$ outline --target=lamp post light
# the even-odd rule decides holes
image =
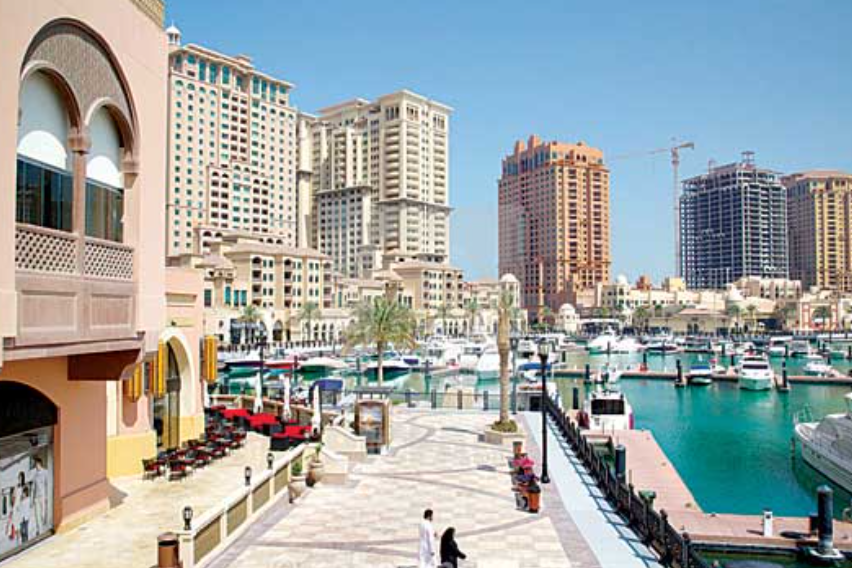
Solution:
[[[252,473],[252,469],[250,466],[246,466],[244,471],[245,483],[246,486],[250,486],[251,482]]]
[[[516,334],[512,334],[510,338],[510,348],[512,356],[512,373],[511,377],[512,387],[512,410],[513,414],[517,414],[517,379],[516,375],[517,371],[517,353],[519,345],[519,338]]]
[[[541,389],[541,404],[542,438],[542,471],[540,479],[541,483],[546,484],[550,482],[548,471],[547,432],[547,423],[546,404],[547,392],[546,369],[550,353],[550,343],[546,340],[541,340],[538,345],[538,351],[541,367],[542,386]]]
[[[191,506],[187,506],[183,508],[182,514],[184,522],[184,531],[191,531],[191,521],[193,517],[194,512]]]

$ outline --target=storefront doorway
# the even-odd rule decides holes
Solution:
[[[20,383],[10,382],[0,382],[0,561],[36,543],[53,533],[53,495],[53,429],[57,422],[57,410],[51,401],[34,389]]]
[[[166,378],[166,391],[163,397],[154,398],[153,418],[154,428],[157,434],[157,442],[158,452],[178,448],[180,444],[180,396],[181,384],[180,371],[174,351],[171,345],[167,344],[166,350],[167,354],[167,360],[165,368]]]

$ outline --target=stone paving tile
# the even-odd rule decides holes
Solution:
[[[4,563],[2,568],[113,568],[117,566],[131,568],[148,568],[156,564],[156,537],[164,531],[178,529],[182,526],[181,513],[184,506],[191,505],[198,517],[244,484],[244,467],[249,464],[255,472],[265,469],[269,438],[250,433],[246,447],[196,473],[183,481],[144,480],[139,477],[127,478],[111,481],[117,494],[123,496],[120,504],[109,511],[74,529],[54,536]]]
[[[524,568],[572,567],[573,563],[564,550],[553,520],[547,515],[534,515],[516,510],[507,461],[512,451],[478,442],[478,435],[495,416],[481,413],[420,411],[398,407],[394,408],[393,443],[389,456],[373,457],[354,467],[348,486],[319,485],[293,505],[280,504],[267,514],[268,518],[255,525],[210,564],[209,568],[234,568],[248,565],[256,568],[349,567],[416,567],[418,525],[425,507],[434,509],[436,530],[455,525],[460,548],[470,557],[465,567]]]

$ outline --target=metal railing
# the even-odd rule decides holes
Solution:
[[[632,528],[643,543],[658,554],[661,562],[664,566],[676,568],[711,568],[710,562],[703,559],[687,533],[680,533],[670,524],[665,509],[657,512],[649,501],[637,494],[632,484],[618,478],[609,463],[595,450],[594,446],[581,432],[579,426],[548,396],[544,398],[546,411],[556,425],[559,433],[568,443],[605,496]]]

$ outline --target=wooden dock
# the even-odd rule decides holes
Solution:
[[[628,481],[632,483],[636,491],[651,490],[656,493],[654,508],[668,512],[670,524],[681,532],[687,532],[695,542],[784,547],[794,547],[801,544],[815,543],[815,536],[808,535],[809,518],[776,517],[773,521],[773,537],[763,537],[763,515],[745,515],[709,513],[702,511],[691,492],[657,442],[651,432],[642,430],[627,431],[616,431],[610,434],[586,433],[591,438],[611,438],[614,444],[623,444],[626,450]],[[835,520],[834,529],[835,547],[852,552],[852,524]]]

